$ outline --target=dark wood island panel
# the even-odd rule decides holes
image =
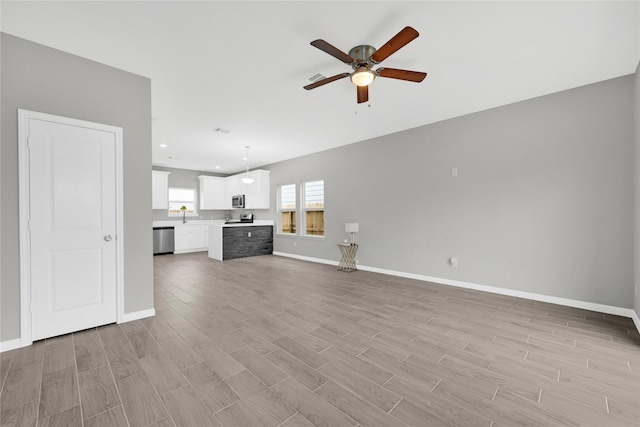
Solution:
[[[273,254],[273,226],[245,226],[241,227],[223,227],[223,260],[252,256]]]

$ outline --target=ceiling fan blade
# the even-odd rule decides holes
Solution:
[[[371,60],[375,63],[379,63],[390,56],[398,50],[419,36],[419,33],[411,27],[407,26],[392,38],[371,56]]]
[[[390,68],[381,68],[376,70],[376,74],[381,77],[391,78],[396,79],[415,82],[422,82],[427,75],[427,73],[407,70],[398,69]]]
[[[368,86],[356,86],[357,88],[357,101],[358,103],[362,103],[367,102],[369,98],[368,95]]]
[[[311,42],[310,44],[315,47],[323,51],[345,63],[350,64],[356,60],[354,58],[337,48],[322,39],[318,39]]]
[[[347,73],[341,73],[315,82],[308,85],[304,86],[304,89],[309,90],[314,89],[318,87],[337,80],[347,77],[351,74]]]

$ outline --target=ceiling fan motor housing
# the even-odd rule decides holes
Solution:
[[[352,65],[354,70],[364,67],[370,68],[372,65],[370,58],[376,51],[375,47],[368,45],[360,45],[353,48],[349,51],[349,56],[355,59]]]

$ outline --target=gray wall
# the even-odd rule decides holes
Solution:
[[[635,148],[634,165],[635,175],[634,179],[635,185],[635,204],[634,219],[635,233],[634,270],[635,287],[634,296],[634,310],[640,318],[640,226],[640,62],[635,73],[634,110],[635,137],[634,142]]]
[[[338,261],[340,256],[335,244],[345,238],[344,222],[360,222],[358,259],[362,265],[627,308],[633,305],[633,162],[633,76],[627,76],[497,108],[267,166],[271,170],[272,204],[276,203],[276,185],[304,180],[325,179],[326,240],[276,235],[274,251]],[[447,260],[456,256],[460,267],[453,269]],[[452,168],[458,168],[458,177],[452,177]]]
[[[124,131],[124,244],[125,314],[153,308],[153,281],[151,215],[151,87],[149,79],[126,72],[2,33],[1,38],[1,105],[1,197],[2,201],[0,221],[1,239],[0,277],[1,311],[0,342],[20,337],[19,247],[17,108],[25,109],[122,127]]]

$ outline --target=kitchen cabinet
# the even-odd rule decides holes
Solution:
[[[200,209],[227,210],[232,209],[231,198],[236,195],[245,195],[245,209],[270,209],[270,171],[264,170],[255,170],[249,172],[249,176],[255,180],[252,184],[245,184],[240,180],[246,176],[246,172],[226,177],[199,176],[200,182]]]
[[[208,227],[205,225],[192,225],[187,224],[183,225],[175,226],[174,243],[174,253],[182,253],[204,251],[208,250]]]
[[[168,177],[170,172],[152,170],[152,209],[168,209]]]
[[[232,209],[231,200],[233,195],[238,195],[245,194],[245,186],[240,180],[240,175],[234,175],[225,178],[225,209]]]
[[[227,206],[231,201],[227,202],[226,189],[226,178],[209,176],[202,175],[198,177],[200,181],[200,210],[221,210],[228,209]]]
[[[224,227],[222,230],[222,238],[223,260],[245,257],[272,254],[273,252],[273,226],[243,226],[241,227]]]
[[[270,209],[270,171],[262,170],[256,170],[251,172],[250,173],[250,177],[256,180],[251,184],[247,184],[241,183],[241,186],[244,187],[244,193],[240,193],[246,195],[245,200],[245,209]]]

